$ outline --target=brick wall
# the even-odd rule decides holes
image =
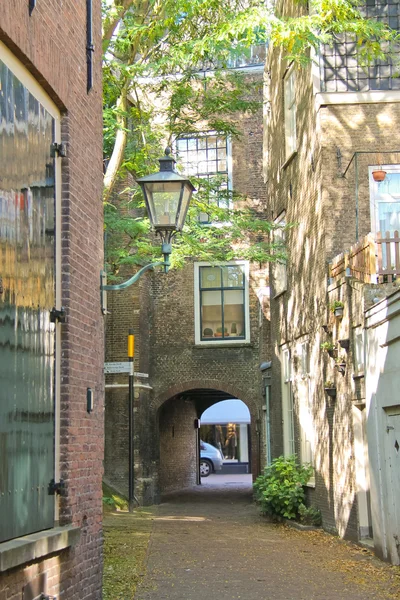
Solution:
[[[196,431],[194,427],[194,420],[198,416],[193,402],[183,396],[170,398],[161,408],[159,412],[160,458],[160,488],[165,493],[190,486],[196,483],[197,466],[196,461],[197,454],[196,449]]]
[[[48,593],[70,599],[101,599],[101,574],[102,564],[101,541],[101,485],[103,450],[103,318],[100,311],[99,272],[102,265],[102,187],[101,38],[100,1],[93,0],[94,62],[94,88],[87,94],[86,83],[86,3],[39,0],[30,17],[26,0],[16,0],[12,3],[0,0],[0,39],[31,72],[62,112],[62,140],[67,143],[68,156],[62,160],[62,303],[66,309],[67,323],[62,328],[60,468],[62,477],[66,484],[66,492],[60,501],[60,524],[73,524],[81,527],[81,539],[77,546],[48,560],[39,560],[30,565],[0,574],[0,595],[7,600],[21,597],[22,582],[26,583],[36,572],[46,572],[48,576]],[[94,411],[89,415],[86,411],[86,389],[94,389]]]
[[[274,282],[272,276],[271,321],[272,368],[272,449],[275,456],[282,451],[281,349],[285,344],[292,356],[296,452],[300,455],[299,385],[302,379],[299,363],[298,342],[308,340],[310,351],[309,395],[315,436],[314,453],[316,476],[315,488],[308,489],[309,501],[321,509],[325,528],[354,539],[358,538],[357,494],[355,477],[354,438],[352,413],[353,403],[362,393],[353,380],[352,351],[348,352],[346,373],[342,376],[336,369],[334,361],[321,351],[320,344],[330,339],[321,327],[328,324],[335,341],[352,333],[353,328],[362,322],[362,296],[342,290],[346,303],[353,306],[351,318],[347,315],[340,326],[331,315],[329,306],[339,293],[339,289],[327,289],[327,262],[337,254],[345,250],[356,241],[356,192],[358,188],[358,231],[360,237],[368,233],[371,225],[368,166],[377,164],[379,159],[384,163],[398,162],[397,154],[387,154],[380,158],[376,153],[394,150],[392,131],[397,128],[400,116],[400,104],[394,102],[340,105],[324,105],[316,108],[312,67],[296,70],[297,137],[298,143],[297,153],[287,162],[284,152],[283,78],[288,65],[280,50],[270,52],[266,67],[267,77],[270,81],[265,132],[265,166],[269,199],[268,214],[276,216],[286,209],[286,221],[295,225],[287,232],[288,278],[287,291],[274,298]],[[333,379],[337,387],[337,399],[333,403],[324,392],[324,381]],[[358,156],[358,178],[356,182],[354,160],[345,178],[341,176],[355,153],[360,151],[370,153]]]

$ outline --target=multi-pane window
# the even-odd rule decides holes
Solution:
[[[295,93],[296,77],[296,73],[293,67],[291,67],[284,78],[284,113],[285,135],[285,155],[287,159],[296,151],[297,147],[296,122],[296,97]]]
[[[386,165],[384,166],[370,167],[370,186],[372,230],[376,235],[379,231],[383,239],[393,238],[396,231],[400,232],[400,165]],[[382,267],[390,271],[395,269],[395,244],[391,242],[380,244],[379,249],[381,253]],[[372,172],[379,169],[383,169],[386,173],[385,179],[380,182],[373,181]]]
[[[383,235],[386,231],[392,233],[397,230],[400,231],[400,165],[391,165],[389,166],[370,167],[370,171],[384,168],[386,175],[385,179],[381,182],[376,182],[371,178],[371,196],[373,227],[374,232],[382,232]]]
[[[177,141],[177,154],[180,162],[186,175],[201,178],[217,184],[214,196],[211,200],[221,207],[229,207],[229,201],[227,192],[231,187],[231,163],[230,142],[226,136],[219,136],[212,132],[207,132],[194,135],[181,136]],[[201,222],[208,222],[210,217],[205,213],[200,216]]]
[[[231,264],[220,266],[199,266],[199,283],[200,341],[244,340],[246,336],[246,281],[244,264]]]

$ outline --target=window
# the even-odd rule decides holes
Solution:
[[[386,231],[392,234],[395,230],[400,231],[400,165],[389,165],[391,166],[369,167],[370,173],[371,207],[372,227],[373,233],[382,232],[383,237]],[[372,171],[379,169],[383,169],[387,173],[385,179],[381,182],[375,182],[372,177]]]
[[[196,343],[235,343],[249,341],[248,281],[248,262],[238,261],[216,266],[205,263],[195,263],[195,331]]]
[[[295,95],[296,77],[296,73],[293,65],[288,71],[285,76],[283,84],[284,84],[284,115],[285,137],[285,156],[287,160],[297,149],[296,120],[296,100]]]
[[[386,165],[377,167],[369,167],[370,175],[371,222],[371,228],[374,234],[380,233],[384,240],[387,232],[392,239],[395,231],[400,231],[400,165]],[[384,243],[380,245],[382,257],[382,268],[390,270],[395,268],[395,243]],[[382,169],[387,172],[385,179],[381,182],[374,182],[371,172],[377,169]]]
[[[273,291],[275,297],[287,290],[287,265],[285,259],[277,259],[272,265],[272,271]],[[276,249],[279,252],[284,251],[284,246],[286,239],[286,233],[285,231],[286,219],[284,211],[274,222],[278,227],[273,231],[273,236],[274,242],[278,244],[281,248]]]
[[[48,493],[50,481],[58,476],[58,421],[56,412],[59,400],[59,364],[55,362],[56,342],[59,349],[58,327],[50,322],[50,311],[53,306],[60,306],[60,279],[55,277],[59,270],[59,256],[56,252],[60,213],[56,204],[60,189],[59,160],[52,156],[51,148],[53,141],[60,141],[60,124],[58,111],[32,77],[0,42],[0,155],[6,159],[0,162],[0,249],[4,250],[1,266],[2,291],[0,300],[0,493],[0,542],[53,527],[55,506],[54,497]]]
[[[364,346],[364,330],[362,326],[354,327],[353,333],[354,355],[354,368],[356,374],[363,374],[365,369]]]
[[[283,420],[284,442],[284,455],[287,456],[295,453],[294,428],[294,413],[292,379],[292,367],[289,349],[284,349],[281,356],[282,362],[282,398]]]
[[[301,463],[306,463],[313,464],[314,430],[310,402],[310,368],[309,345],[308,341],[297,344],[297,353],[299,361],[299,370],[296,382],[297,386],[299,417],[300,441],[300,459]]]
[[[202,134],[182,136],[177,141],[177,154],[186,175],[193,176],[211,181],[218,177],[218,188],[222,191],[221,195],[216,194],[215,203],[221,207],[229,207],[229,202],[226,191],[232,189],[232,174],[231,147],[230,140],[225,136],[220,136],[212,132],[200,133]],[[200,222],[209,223],[209,216],[205,213],[200,214]]]

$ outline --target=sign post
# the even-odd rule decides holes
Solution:
[[[128,401],[129,419],[129,449],[128,453],[129,465],[129,493],[128,497],[129,507],[129,512],[133,512],[134,506],[134,330],[129,328],[128,343],[128,365],[130,366],[129,375],[129,397]]]

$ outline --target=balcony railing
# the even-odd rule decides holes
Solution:
[[[387,232],[383,235],[380,231],[374,236],[372,233],[360,240],[347,251],[342,253],[334,258],[329,265],[329,276],[332,281],[345,276],[355,278],[364,283],[388,283],[392,282],[400,277],[400,240],[398,231]]]

